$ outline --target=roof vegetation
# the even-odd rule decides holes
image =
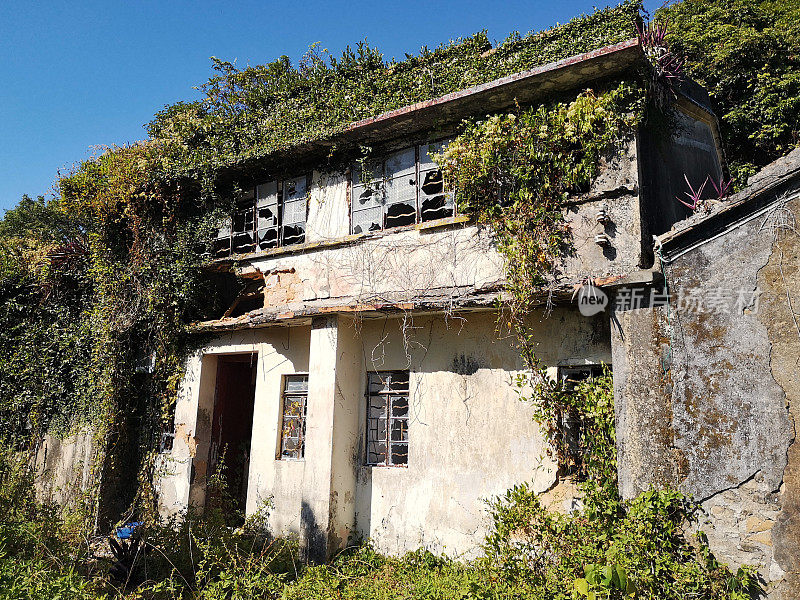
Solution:
[[[635,23],[642,5],[639,0],[627,0],[618,6],[575,18],[567,23],[544,31],[522,35],[515,31],[494,48],[484,32],[444,44],[435,49],[422,48],[418,55],[407,55],[403,61],[386,61],[378,49],[361,42],[336,57],[314,44],[295,68],[286,55],[270,63],[239,69],[229,62],[213,59],[217,74],[200,87],[206,97],[201,102],[172,104],[158,113],[147,129],[151,138],[169,143],[172,152],[163,165],[163,175],[209,173],[217,168],[268,155],[278,150],[333,136],[355,121],[482,83],[636,37]]]

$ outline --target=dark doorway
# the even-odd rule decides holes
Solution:
[[[224,489],[214,485],[206,491],[206,503],[233,510],[230,516],[237,520],[243,517],[246,503],[254,404],[257,354],[219,356],[209,458],[210,473],[222,475],[226,484]]]

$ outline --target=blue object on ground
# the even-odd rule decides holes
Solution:
[[[142,522],[128,522],[124,526],[116,528],[116,536],[121,540],[125,540],[130,538],[134,531],[137,527],[142,525]]]

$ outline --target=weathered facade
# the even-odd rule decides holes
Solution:
[[[724,563],[755,565],[768,583],[769,597],[787,600],[800,596],[799,460],[795,434],[800,388],[800,328],[798,324],[800,277],[800,238],[796,226],[800,210],[800,150],[796,150],[751,179],[749,187],[723,204],[681,223],[658,240],[659,267],[666,281],[669,302],[648,302],[615,312],[612,341],[621,490],[628,498],[654,485],[675,487],[693,496],[703,506],[699,526],[708,536],[712,548]],[[650,297],[651,290],[642,290],[642,297]]]
[[[297,535],[311,558],[323,559],[355,537],[370,538],[381,551],[396,553],[422,546],[466,557],[477,552],[486,524],[483,500],[525,480],[544,493],[560,483],[530,406],[520,401],[512,378],[523,366],[513,339],[498,332],[498,312],[503,302],[504,264],[490,233],[457,212],[428,153],[455,132],[461,120],[627,77],[647,64],[638,42],[633,40],[353,124],[333,142],[341,147],[369,144],[378,158],[369,177],[382,181],[381,200],[376,200],[357,164],[330,174],[314,166],[326,148],[315,144],[250,169],[241,209],[217,238],[215,266],[249,282],[223,318],[197,325],[211,340],[188,361],[186,379],[176,408],[174,439],[163,455],[159,492],[165,514],[209,503],[207,480],[225,457],[229,481],[248,514],[271,500],[270,527],[276,535]],[[563,279],[541,298],[557,303],[553,311],[535,311],[530,316],[540,358],[555,371],[613,362],[612,325],[605,313],[588,319],[568,304],[574,285],[590,276],[609,289],[654,279],[652,239],[688,213],[673,201],[686,174],[697,180],[722,176],[716,122],[700,91],[686,86],[675,103],[679,126],[672,137],[640,130],[608,157],[589,193],[564,207],[576,251],[562,265]]]

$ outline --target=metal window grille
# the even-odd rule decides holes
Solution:
[[[406,148],[391,154],[382,161],[361,165],[354,165],[352,171],[351,201],[352,213],[352,232],[355,234],[409,225],[453,216],[455,212],[452,192],[445,189],[442,173],[430,157],[441,150],[448,141],[443,141]]]
[[[366,462],[370,465],[385,465],[390,466],[407,465],[409,440],[408,431],[409,397],[409,371],[385,371],[368,373],[367,406],[367,451]]]
[[[308,374],[285,376],[282,400],[281,446],[280,459],[297,460],[304,458],[304,450],[308,388]]]
[[[213,250],[215,258],[222,258],[235,254],[242,254],[282,246],[303,243],[305,239],[308,179],[306,175],[292,179],[268,182],[247,190],[239,201],[233,213],[217,231],[213,243]]]

